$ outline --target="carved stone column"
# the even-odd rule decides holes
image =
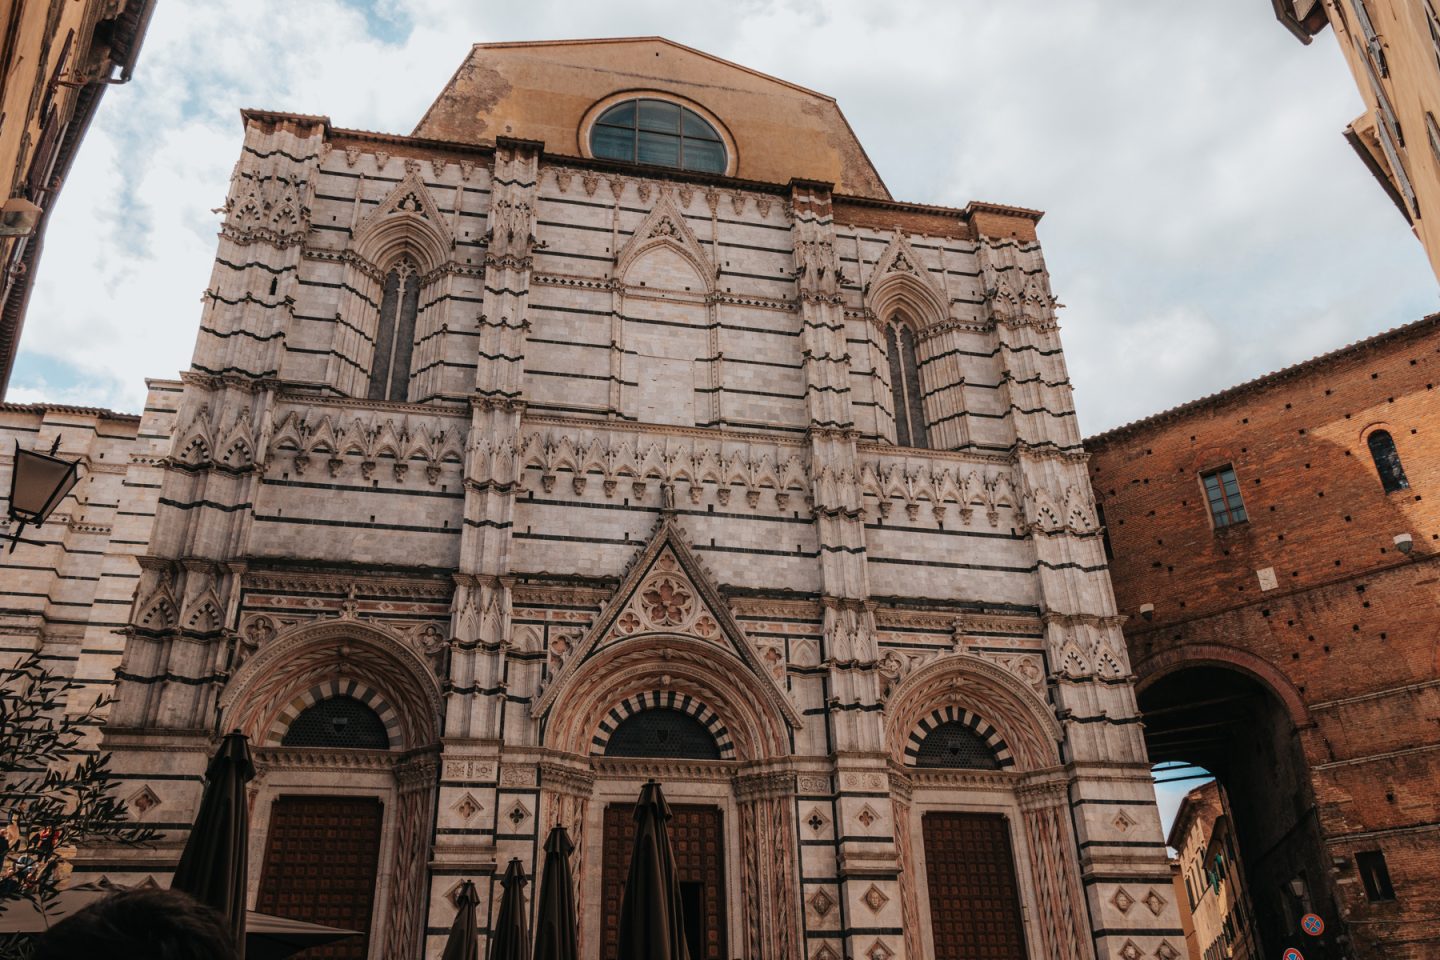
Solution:
[[[535,250],[534,215],[542,144],[499,137],[495,153],[491,201],[487,217],[484,287],[480,321],[481,332],[466,462],[464,523],[453,613],[452,690],[447,708],[447,737],[498,738],[505,702],[504,647],[509,635],[510,592],[508,579],[514,501],[523,467],[518,459],[519,431],[523,407],[523,363],[527,300]],[[528,716],[516,714],[515,723],[530,723]]]
[[[542,848],[552,827],[558,824],[565,828],[575,848],[571,861],[576,912],[578,956],[586,956],[584,937],[586,926],[587,899],[584,895],[584,878],[587,852],[591,839],[585,829],[595,778],[585,762],[542,761],[540,765],[540,841]],[[534,890],[537,897],[543,877],[536,876]],[[604,838],[594,838],[599,846]],[[543,853],[539,853],[536,860],[543,860]],[[598,858],[593,869],[600,868]]]
[[[386,909],[385,945],[381,956],[403,957],[423,955],[427,911],[428,871],[439,768],[438,758],[432,753],[426,752],[406,759],[396,769],[397,784],[395,818],[396,835],[389,903]]]
[[[739,810],[742,894],[746,960],[804,960],[804,946],[797,870],[799,854],[794,816],[795,776],[787,772],[745,775],[736,779],[735,789]]]
[[[1026,784],[1017,788],[1035,894],[1032,930],[1040,933],[1042,956],[1056,960],[1090,960],[1094,957],[1093,944],[1085,915],[1084,898],[1075,866],[1075,843],[1069,820],[1067,784],[1063,780],[1049,779]]]
[[[911,815],[912,785],[909,778],[892,773],[889,780],[896,849],[901,871],[900,878],[901,916],[906,956],[917,960],[924,956],[919,917],[919,895],[917,862],[911,841]]]

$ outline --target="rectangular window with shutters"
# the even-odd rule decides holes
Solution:
[[[1216,529],[1232,526],[1236,524],[1247,522],[1248,518],[1241,496],[1236,475],[1232,466],[1228,465],[1221,468],[1202,474],[1201,478],[1214,525]]]
[[[1360,851],[1356,856],[1357,865],[1368,899],[1372,902],[1391,901],[1396,899],[1383,850]]]

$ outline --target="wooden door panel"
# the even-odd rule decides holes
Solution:
[[[1007,820],[1001,815],[957,813],[928,813],[922,822],[935,960],[1026,960],[1019,896]]]
[[[273,801],[256,910],[264,913],[363,932],[365,936],[303,951],[295,955],[306,960],[363,960],[367,956],[381,833],[382,804],[374,797],[281,796]]]
[[[717,807],[676,804],[671,806],[673,817],[669,824],[669,835],[677,866],[677,878],[682,886],[682,897],[691,913],[698,911],[703,917],[698,930],[687,929],[687,938],[692,945],[692,960],[727,960],[725,904],[724,847],[721,811]],[[630,804],[612,804],[605,809],[602,858],[601,937],[601,960],[613,960],[618,951],[618,925],[622,895],[635,835],[634,806]]]

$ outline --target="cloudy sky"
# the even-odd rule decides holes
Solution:
[[[659,34],[836,96],[896,198],[959,206],[974,198],[1047,210],[1041,233],[1057,292],[1082,428],[1092,434],[1438,310],[1436,283],[1409,229],[1340,136],[1363,107],[1329,32],[1306,48],[1275,22],[1267,0],[1218,0],[1186,5],[1148,0],[894,0],[741,0],[706,4],[653,0],[491,2],[487,0],[165,0],[153,21],[133,84],[109,91],[53,218],[9,399],[61,401],[139,410],[146,376],[172,377],[188,363],[228,179],[241,143],[241,106],[329,115],[337,125],[407,133],[475,41]],[[1184,784],[1161,790],[1167,816]]]
[[[238,109],[250,106],[329,115],[337,125],[407,133],[474,42],[657,33],[836,96],[896,198],[960,206],[975,198],[1044,209],[1041,235],[1053,276],[1082,427],[1092,434],[1437,310],[1436,283],[1405,223],[1343,141],[1341,131],[1363,108],[1329,32],[1305,48],[1277,23],[1266,0],[1218,0],[1181,6],[1149,0],[896,0],[734,0],[724,3],[425,0],[169,0],[160,4],[131,85],[110,90],[55,211],[9,397],[139,409],[146,376],[171,377],[188,363],[227,183],[242,138]]]

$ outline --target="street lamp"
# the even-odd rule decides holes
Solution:
[[[78,463],[55,457],[61,439],[57,436],[48,454],[22,449],[17,439],[13,461],[9,505],[9,518],[20,525],[12,532],[10,548],[12,552],[25,525],[30,523],[39,528],[78,481]]]

